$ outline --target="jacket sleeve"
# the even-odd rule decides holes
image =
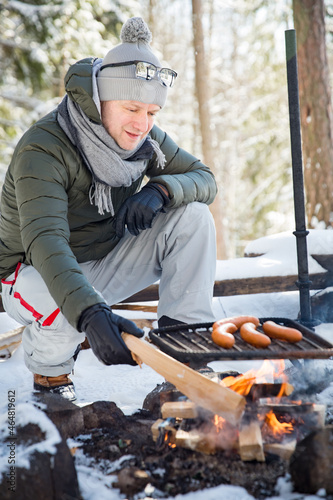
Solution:
[[[214,176],[210,169],[198,159],[183,149],[179,148],[177,144],[164,132],[155,125],[150,133],[151,137],[159,143],[160,147],[166,158],[166,162],[163,170],[156,165],[155,159],[152,160],[147,171],[147,176],[151,182],[159,183],[165,186],[168,190],[170,198],[170,202],[168,206],[172,208],[181,206],[192,202],[197,201],[209,204],[213,202],[217,192],[217,187]]]
[[[66,318],[75,328],[83,310],[90,306],[103,301],[85,277],[70,247],[70,231],[68,221],[68,202],[66,190],[69,180],[66,171],[57,160],[47,153],[25,150],[17,158],[14,171],[14,179],[17,204],[19,215],[21,238],[27,261],[40,273],[56,303]]]

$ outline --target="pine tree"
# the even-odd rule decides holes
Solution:
[[[36,120],[54,107],[60,100],[64,94],[63,78],[70,64],[87,56],[103,57],[113,45],[119,43],[118,37],[123,21],[132,15],[132,11],[127,7],[120,7],[123,2],[96,0],[50,0],[9,1],[1,0],[0,7],[0,174],[7,168],[15,144],[24,131]],[[132,1],[132,8],[136,6],[138,2]]]

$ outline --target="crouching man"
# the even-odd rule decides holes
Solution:
[[[69,378],[79,346],[87,338],[95,355],[104,364],[135,364],[121,337],[121,331],[141,337],[143,333],[134,323],[113,313],[109,305],[118,303],[160,279],[158,318],[160,326],[183,322],[213,321],[212,300],[216,258],[215,228],[208,206],[215,198],[217,187],[212,172],[197,159],[177,146],[153,121],[165,103],[168,90],[175,82],[177,75],[172,69],[164,68],[150,47],[151,33],[142,18],[130,18],[121,30],[121,43],[109,51],[104,59],[88,58],[71,65],[65,78],[66,95],[58,107],[31,127],[22,137],[15,150],[2,188],[0,231],[0,271],[3,305],[9,316],[25,326],[23,344],[26,365],[33,374],[35,390],[56,392],[71,400],[75,399],[74,385]]]

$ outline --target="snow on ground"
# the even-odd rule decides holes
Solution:
[[[104,366],[94,356],[90,350],[81,351],[76,363],[73,378],[78,398],[78,404],[83,405],[100,400],[113,400],[123,412],[128,415],[141,408],[145,397],[154,387],[165,380],[148,366],[139,367],[121,366]],[[295,237],[286,232],[272,237],[262,238],[248,245],[246,251],[250,253],[265,253],[262,257],[247,258],[218,262],[216,279],[258,276],[297,274],[296,250]],[[0,364],[0,431],[4,436],[8,431],[7,411],[9,391],[15,391],[16,421],[39,421],[41,426],[45,426],[44,414],[32,405],[32,377],[24,364],[22,347],[20,346],[11,358]],[[216,318],[246,314],[262,317],[269,316],[296,319],[299,311],[299,292],[289,292],[214,298],[214,309]],[[76,457],[76,467],[81,491],[84,500],[117,500],[124,498],[116,488],[110,489],[116,464],[108,463],[108,475],[92,465],[88,458],[78,453]],[[243,488],[227,485],[221,485],[213,488],[177,496],[175,500],[199,500],[204,496],[206,500],[234,500],[250,500],[254,499]],[[276,496],[270,500],[316,500],[325,497],[325,492],[320,491],[315,495],[306,495],[293,492],[289,477],[279,479],[276,489]],[[317,231],[310,231],[308,247],[309,254],[329,254],[333,241],[333,231]],[[235,370],[241,372],[261,366],[261,361],[221,361],[209,363],[216,371]],[[320,324],[315,329],[317,333],[333,344],[333,324]],[[0,333],[16,328],[20,325],[1,312],[0,317]],[[130,318],[155,318],[155,314],[122,310],[117,312]],[[49,439],[45,443],[45,449],[50,451],[58,436],[52,426],[48,429]],[[9,451],[0,448],[0,473],[4,472]],[[313,259],[309,258],[309,272],[319,272],[323,270]],[[322,395],[322,403],[327,398],[332,398],[333,384]],[[145,495],[151,497],[148,486]],[[28,451],[21,460],[26,459]],[[324,363],[332,363],[324,359]]]

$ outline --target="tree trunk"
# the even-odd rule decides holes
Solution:
[[[317,228],[319,223],[325,227],[332,226],[333,220],[332,216],[333,208],[332,196],[333,186],[333,171],[332,117],[331,96],[325,37],[324,0],[293,0],[293,11],[297,42],[298,71],[299,79],[300,108],[303,150],[304,174],[306,197],[306,210],[309,228]]]
[[[209,66],[205,52],[204,41],[204,35],[202,21],[202,0],[192,0],[193,46],[194,44],[195,68],[195,91],[198,105],[198,109],[200,128],[202,143],[203,162],[210,167],[218,179],[218,176],[214,165],[215,161],[212,143],[212,129],[211,125],[209,104],[210,94],[210,87]],[[217,259],[226,259],[226,253],[224,237],[222,207],[219,198],[218,194],[210,208],[214,218],[217,232]]]

